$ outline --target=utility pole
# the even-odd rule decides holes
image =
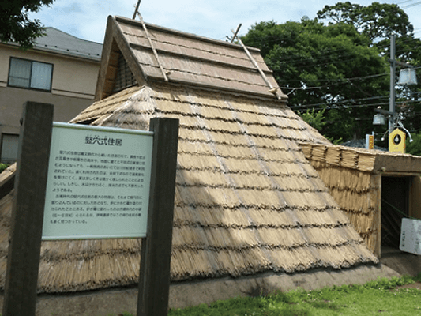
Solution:
[[[389,112],[391,112],[391,115],[389,115],[389,133],[392,133],[394,129],[394,123],[396,114],[395,105],[396,91],[395,93],[396,75],[396,61],[395,56],[396,36],[394,33],[390,38],[390,84],[389,107]]]
[[[389,60],[390,64],[390,82],[389,105],[389,111],[384,110],[380,109],[373,109],[377,112],[383,114],[383,115],[376,115],[373,122],[374,125],[384,125],[384,115],[388,115],[389,121],[388,131],[389,133],[389,142],[391,135],[394,131],[395,125],[406,132],[410,138],[410,141],[412,141],[411,135],[405,128],[398,118],[396,114],[396,102],[395,104],[396,94],[395,88],[396,82],[396,67],[398,66],[408,68],[405,76],[402,76],[402,70],[398,85],[416,85],[417,81],[414,67],[408,63],[402,62],[396,60],[396,35],[390,35],[390,56]],[[382,141],[385,139],[382,137]],[[389,151],[391,150],[389,147]]]
[[[390,40],[390,57],[389,61],[390,63],[390,86],[389,109],[389,133],[393,132],[394,125],[396,118],[396,108],[395,104],[396,94],[395,88],[396,82],[396,66],[407,68],[413,72],[408,73],[408,77],[406,82],[402,82],[402,77],[398,84],[415,85],[417,84],[415,73],[415,68],[411,65],[407,63],[398,61],[396,59],[396,35],[391,35]]]

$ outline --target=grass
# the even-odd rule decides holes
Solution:
[[[370,282],[364,285],[348,285],[311,291],[297,290],[284,293],[280,292],[264,296],[237,298],[216,302],[209,305],[203,304],[199,306],[169,311],[168,316],[222,316],[226,315],[243,316],[251,316],[296,315],[304,316],[335,315],[421,315],[421,290],[414,288],[405,288],[397,289],[398,286],[414,283],[417,281],[421,282],[421,274],[416,277],[406,277],[387,279],[385,278]]]

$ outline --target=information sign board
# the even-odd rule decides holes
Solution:
[[[149,190],[151,173],[153,133],[148,131],[140,131],[62,123],[53,123],[51,149],[48,169],[46,194],[43,224],[43,240],[70,239],[129,238],[142,238],[146,236],[147,227]]]

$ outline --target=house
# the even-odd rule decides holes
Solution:
[[[353,226],[364,240],[369,249],[380,258],[382,246],[399,249],[401,221],[403,217],[411,217],[421,219],[421,200],[420,196],[421,188],[421,157],[404,154],[333,145],[311,144],[300,144],[307,159],[318,172],[320,177],[329,189],[331,194],[350,220]]]
[[[150,117],[177,117],[180,123],[172,249],[170,307],[181,307],[251,293],[260,287],[284,290],[300,286],[306,288],[351,282],[360,283],[393,273],[378,265],[378,259],[367,247],[303,153],[299,141],[329,146],[327,140],[286,106],[287,98],[279,88],[257,49],[248,48],[248,53],[241,46],[119,17],[109,17],[96,92],[96,101],[70,121],[74,123],[147,130]],[[38,288],[40,293],[66,293],[127,287],[138,283],[140,259],[140,240],[127,239],[83,240],[42,242]],[[1,260],[4,264],[8,246],[7,237],[13,192],[0,201],[1,240]],[[76,314],[76,303],[70,307]]]
[[[77,38],[49,26],[46,30],[46,36],[37,39],[32,50],[22,50],[18,45],[11,43],[0,43],[0,158],[0,162],[9,163],[16,161],[19,131],[23,104],[28,101],[55,104],[55,121],[67,121],[89,105],[94,99],[95,89],[102,49],[102,44],[91,42]]]

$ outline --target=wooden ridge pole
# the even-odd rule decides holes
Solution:
[[[141,2],[141,0],[138,0],[136,5],[135,7],[135,11],[134,11],[132,19],[134,20],[136,16],[136,15],[138,12],[139,7]]]
[[[279,100],[281,100],[281,98],[277,91],[280,90],[276,87],[274,88],[265,75],[263,71],[259,66],[258,64],[242,41],[237,35],[242,24],[239,24],[239,25],[236,31],[232,31],[234,34],[231,41],[232,43],[236,37],[238,41],[242,47],[248,57],[259,73],[266,84],[270,89],[269,91],[274,94],[277,98]]]
[[[167,315],[170,277],[172,233],[173,223],[175,188],[175,181],[178,147],[178,119],[170,118],[151,118],[150,123],[150,131],[154,132],[150,189],[149,198],[148,218],[147,237],[142,239],[141,248],[141,257],[140,278],[138,291],[137,316],[162,316]]]
[[[159,67],[163,76],[165,81],[169,81],[165,71],[163,67],[158,54],[154,46],[148,31],[141,15],[137,11],[137,14],[139,18],[146,35],[146,36],[151,47],[153,53],[157,61]]]
[[[37,283],[38,279],[40,253],[42,233],[44,205],[47,180],[47,174],[49,159],[54,108],[52,104],[44,104],[32,102],[27,102],[24,106],[22,122],[20,133],[18,159],[14,190],[14,198],[9,235],[9,245],[7,261],[5,290],[2,316],[35,316],[36,310]]]
[[[240,23],[237,28],[235,32],[234,33],[233,37],[231,39],[231,43],[233,43],[235,39],[236,38],[239,31],[242,25],[241,23]]]

